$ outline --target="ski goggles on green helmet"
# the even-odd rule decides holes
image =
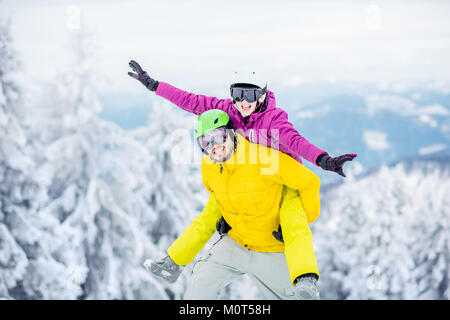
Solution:
[[[226,141],[227,137],[226,127],[220,127],[209,132],[204,135],[197,138],[197,140],[201,148],[208,151],[212,149],[215,144],[221,144]]]
[[[240,102],[244,100],[245,100],[250,103],[257,101],[262,95],[266,93],[266,87],[262,88],[259,87],[255,85],[245,84],[235,83],[237,84],[232,84],[230,87],[230,93],[233,100]]]

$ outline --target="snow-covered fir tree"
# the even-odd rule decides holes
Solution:
[[[144,299],[180,298],[184,290],[184,275],[175,286],[169,286],[149,275],[141,266],[145,258],[160,256],[177,235],[186,227],[201,206],[202,197],[196,195],[201,185],[201,179],[194,174],[192,164],[176,165],[169,156],[169,149],[187,141],[166,141],[171,131],[185,125],[191,130],[193,120],[181,121],[157,119],[138,132],[127,133],[112,123],[100,120],[96,114],[101,110],[93,91],[93,76],[88,37],[81,31],[72,33],[72,50],[75,60],[57,75],[54,82],[45,84],[40,99],[34,99],[28,110],[32,116],[27,129],[30,141],[28,149],[35,162],[35,167],[29,171],[28,181],[36,181],[31,193],[35,200],[28,210],[2,209],[1,223],[2,296],[9,298],[34,299]],[[2,171],[9,172],[10,162],[17,163],[24,160],[15,155],[4,141],[2,148],[12,160],[3,160]],[[14,199],[12,193],[18,191],[10,183],[1,200],[5,209]],[[12,90],[3,85],[6,98],[12,95]],[[2,105],[2,110],[13,107],[9,100]],[[13,112],[4,110],[5,117],[13,117]],[[20,206],[30,206],[30,200]],[[20,181],[17,175],[12,178],[16,182]],[[13,128],[13,123],[3,128]]]
[[[450,299],[450,212],[449,208],[450,204],[450,169],[448,159],[442,162],[423,161],[401,162],[392,167],[383,167],[376,172],[357,181],[348,181],[342,185],[326,192],[322,200],[323,207],[321,217],[313,226],[313,232],[321,275],[321,290],[323,298],[332,299]]]
[[[93,68],[88,37],[82,31],[73,33],[75,61],[52,85],[47,86],[48,91],[33,110],[45,110],[33,130],[33,136],[38,137],[36,158],[40,159],[36,177],[41,177],[40,183],[47,191],[47,199],[42,199],[41,214],[45,213],[58,220],[58,239],[53,239],[53,254],[71,273],[61,283],[61,290],[73,298],[94,299],[149,299],[180,298],[184,290],[184,277],[173,287],[153,278],[141,267],[145,258],[161,256],[182,229],[196,211],[200,203],[194,192],[199,189],[201,179],[192,179],[191,167],[175,165],[168,153],[171,148],[184,141],[168,143],[167,138],[173,130],[185,125],[192,126],[192,121],[169,121],[172,117],[157,120],[158,112],[147,128],[128,133],[111,123],[102,120],[96,115],[100,110],[100,106],[93,92]],[[54,292],[49,298],[56,297]]]
[[[26,146],[28,142],[21,120],[23,112],[21,92],[14,79],[14,74],[19,71],[19,63],[16,57],[17,54],[13,48],[10,33],[10,19],[0,14],[0,209],[0,298],[13,298],[15,289],[21,282],[27,271],[28,261],[26,252],[27,248],[26,234],[22,233],[27,230],[27,222],[25,218],[35,207],[34,194],[38,184],[30,179],[30,174],[34,166],[33,160],[26,153]]]

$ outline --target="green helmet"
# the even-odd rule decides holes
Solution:
[[[224,127],[232,129],[233,127],[232,121],[226,112],[217,109],[214,109],[201,113],[197,119],[194,131],[195,139],[196,139],[211,131],[221,127]]]

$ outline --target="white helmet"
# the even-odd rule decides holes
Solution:
[[[233,77],[232,82],[230,85],[230,95],[234,87],[245,88],[258,88],[262,90],[262,94],[258,100],[258,103],[261,104],[264,100],[266,96],[267,84],[265,80],[262,75],[262,72],[247,70],[241,71],[233,71]]]
[[[254,71],[249,69],[250,70],[238,70],[233,72],[233,76],[232,81],[230,85],[239,83],[248,84],[254,85],[262,89],[267,86],[267,80],[264,76],[262,72],[258,71]]]

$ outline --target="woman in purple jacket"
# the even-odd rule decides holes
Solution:
[[[129,65],[136,73],[128,72],[130,76],[138,80],[151,91],[156,91],[156,94],[170,101],[184,110],[198,115],[210,109],[219,109],[225,111],[231,118],[237,131],[251,142],[263,144],[288,154],[301,163],[303,158],[326,170],[335,172],[344,177],[343,166],[345,162],[353,160],[356,154],[347,154],[333,158],[325,151],[315,146],[303,137],[299,133],[288,120],[288,115],[284,110],[277,108],[273,92],[253,84],[245,83],[235,83],[230,86],[231,98],[223,99],[190,93],[174,87],[167,83],[157,81],[151,78],[140,66],[137,62],[130,60]]]

